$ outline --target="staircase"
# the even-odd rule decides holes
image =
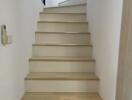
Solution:
[[[88,31],[88,24],[86,20],[86,4],[79,4],[77,5],[69,5],[54,7],[45,8],[43,12],[40,13],[40,21],[38,21],[38,31],[35,33],[36,37],[36,42],[33,46],[33,55],[31,59],[29,60],[30,64],[30,72],[26,78],[25,79],[25,85],[26,91],[24,96],[21,100],[101,100],[100,95],[99,97],[98,92],[99,78],[95,75],[94,71],[95,65],[95,61],[92,57],[92,46],[90,40],[90,34]]]

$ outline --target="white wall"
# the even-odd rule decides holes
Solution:
[[[29,72],[28,67],[29,69],[29,58],[31,58],[32,54],[32,45],[35,41],[35,31],[37,30],[36,25],[37,27],[37,22],[39,19],[39,12],[42,11],[44,6],[43,5],[41,1],[42,0],[32,0],[32,2],[29,0],[18,0],[17,6],[18,12],[17,10],[18,14],[17,19],[18,24],[17,27],[19,35],[19,37],[22,37],[18,40],[20,41],[19,45],[19,49],[20,53],[19,54],[21,59],[19,63],[21,64],[21,67],[19,67],[20,71],[19,74],[21,78],[19,81],[20,86],[19,86],[21,94],[20,92],[21,97],[22,96],[24,92],[24,78],[26,77]]]
[[[20,61],[19,56],[19,38],[21,37],[17,36],[20,34],[17,31],[17,27],[16,29],[17,24],[16,17],[17,19],[16,6],[17,0],[0,0],[0,25],[5,24],[7,25],[8,34],[9,34],[13,36],[13,44],[4,47],[0,42],[0,100],[19,100],[20,95],[19,88],[19,77],[20,79],[18,72],[19,74],[19,66],[20,68],[19,59]],[[1,37],[0,39],[1,41]]]
[[[66,0],[53,0],[53,3],[57,5],[59,3],[64,1]]]
[[[118,59],[119,44],[120,34],[121,23],[122,7],[122,1],[124,0],[87,0],[87,9],[89,26],[89,30],[92,34],[92,42],[94,46],[94,57],[96,60],[96,72],[100,79],[100,93],[103,99],[104,100],[115,100],[116,84],[117,71]]]
[[[64,0],[46,0],[46,6],[57,6],[59,2],[66,1]]]
[[[41,0],[35,0],[31,2],[30,0],[0,0],[0,25],[5,24],[7,25],[8,34],[12,35],[13,37],[13,43],[4,47],[0,44],[0,88],[0,100],[20,100],[24,92],[24,79],[28,72],[29,63],[28,61],[29,57],[31,57],[32,44],[34,41],[34,34],[36,26],[36,21],[38,20],[38,16],[39,12],[43,7]],[[1,37],[0,39],[1,41]]]
[[[62,5],[74,5],[79,4],[83,4],[87,2],[87,0],[64,0],[62,1],[67,1],[61,4]]]

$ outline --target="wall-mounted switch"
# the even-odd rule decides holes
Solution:
[[[4,46],[8,44],[11,44],[12,42],[12,36],[11,35],[7,35],[7,32],[6,25],[2,25],[1,28],[1,42]]]

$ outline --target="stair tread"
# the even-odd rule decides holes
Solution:
[[[39,72],[41,73],[37,72],[35,73],[29,73],[26,79],[27,80],[98,80],[98,78],[94,73],[84,72]]]
[[[60,56],[62,57],[57,56],[59,57],[55,56],[46,56],[44,57],[34,57],[29,60],[32,61],[42,61],[40,60],[44,61],[42,60],[47,61],[91,61],[95,62],[96,61],[88,57],[66,57]]]
[[[101,100],[101,97],[96,93],[25,93],[25,94],[22,100]]]
[[[61,12],[63,13],[59,12],[40,12],[40,14],[73,14],[77,15],[75,14],[80,15],[81,14],[82,15],[86,15],[86,13],[85,13],[79,12],[81,13],[77,12],[70,12],[72,13],[68,12]]]
[[[88,24],[88,22],[86,21],[49,21],[39,20],[38,23],[84,23]]]
[[[62,43],[64,44],[56,43],[35,43],[37,44],[33,44],[33,46],[87,46],[92,47],[92,45],[88,44],[66,44]]]
[[[39,31],[34,32],[37,34],[43,33],[44,34],[48,33],[46,34],[54,34],[52,33],[57,34],[90,34],[90,32],[49,32]]]

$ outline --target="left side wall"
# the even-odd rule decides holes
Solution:
[[[18,66],[20,66],[19,63],[19,55],[18,38],[19,38],[17,32],[17,27],[16,29],[17,23],[17,19],[16,21],[17,16],[16,9],[16,1],[18,0],[0,0],[0,25],[5,24],[7,25],[8,34],[12,35],[13,37],[13,43],[10,45],[4,47],[0,42],[0,100],[19,100],[18,97],[19,99],[18,86],[19,88],[18,82],[19,84],[19,75],[18,77],[19,70]],[[1,41],[1,37],[0,39]]]
[[[9,45],[5,46],[1,46],[3,45],[0,43],[0,100],[20,100],[24,92],[24,77],[27,75],[28,71],[29,64],[28,61],[29,57],[31,57],[32,44],[34,41],[34,32],[36,28],[36,22],[38,19],[38,13],[43,7],[42,3],[41,5],[41,0],[32,0],[32,2],[29,0],[0,0],[0,25],[5,24],[7,25],[7,30],[9,35],[12,35],[13,39],[13,43]],[[1,41],[1,37],[0,36],[0,41]]]

